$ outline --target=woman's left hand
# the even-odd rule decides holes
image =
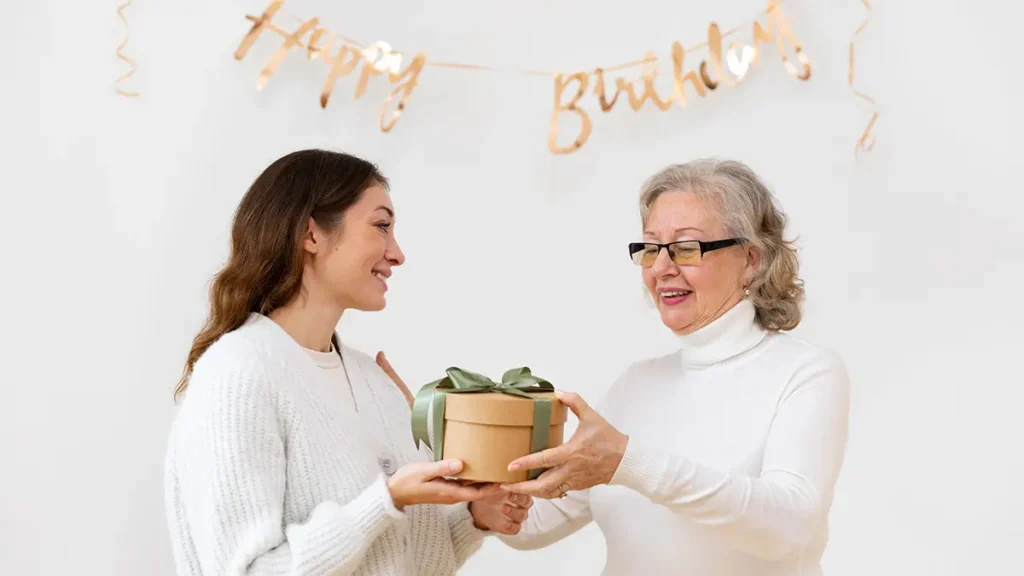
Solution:
[[[529,511],[533,504],[533,500],[530,496],[512,493],[503,492],[499,490],[495,495],[469,503],[468,509],[472,516],[474,525],[478,529],[492,531],[508,535],[515,535],[519,533],[522,523],[526,521]]]
[[[611,480],[621,461],[628,443],[628,436],[618,431],[585,402],[580,396],[574,393],[557,391],[558,398],[572,410],[579,420],[579,426],[569,441],[562,445],[517,459],[509,465],[509,471],[540,468],[549,468],[536,479],[502,486],[508,491],[547,499],[561,497],[570,490],[584,490],[596,485],[605,484]]]

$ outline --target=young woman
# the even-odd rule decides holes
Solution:
[[[308,149],[285,156],[266,168],[243,197],[233,223],[231,257],[212,285],[209,320],[193,342],[176,395],[182,402],[170,434],[166,464],[166,504],[178,573],[191,575],[260,574],[452,574],[478,546],[487,530],[514,534],[526,513],[520,508],[507,515],[507,498],[495,486],[466,486],[444,479],[459,471],[461,462],[432,462],[413,446],[406,397],[371,358],[341,343],[334,331],[344,311],[384,309],[388,278],[405,259],[394,235],[395,214],[385,177],[370,163],[350,155]]]

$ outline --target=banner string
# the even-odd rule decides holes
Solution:
[[[484,65],[442,61],[428,61],[426,66],[461,70],[511,73],[530,76],[556,77],[558,72],[530,69],[506,68]],[[658,61],[656,57],[650,57],[602,68],[605,72],[625,70]],[[732,28],[722,34],[723,38],[728,37],[755,23],[762,17],[771,13],[774,7],[759,11],[757,16],[738,26]],[[331,31],[330,36],[358,48],[366,48],[367,45],[344,35],[338,35]],[[685,49],[688,53],[708,46],[706,40]],[[307,21],[292,14],[287,15],[298,23],[303,23]],[[777,0],[776,5],[781,6],[787,0]],[[401,51],[393,50],[393,53],[401,55]]]

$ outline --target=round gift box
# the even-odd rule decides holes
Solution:
[[[551,418],[548,436],[548,449],[562,444],[567,411],[567,407],[557,399],[554,393],[529,393],[529,399],[496,392],[456,393],[446,395],[443,459],[460,459],[463,463],[463,470],[456,477],[465,481],[513,483],[528,480],[528,471],[509,472],[506,467],[514,460],[531,453],[534,413],[534,399],[549,399],[552,403]]]

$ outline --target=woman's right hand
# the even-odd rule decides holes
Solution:
[[[489,497],[501,490],[499,484],[466,485],[456,480],[447,480],[445,476],[452,476],[461,471],[463,464],[458,460],[446,460],[437,462],[414,462],[401,467],[388,479],[387,484],[395,507],[400,510],[406,505],[425,504],[451,504],[474,501]]]

